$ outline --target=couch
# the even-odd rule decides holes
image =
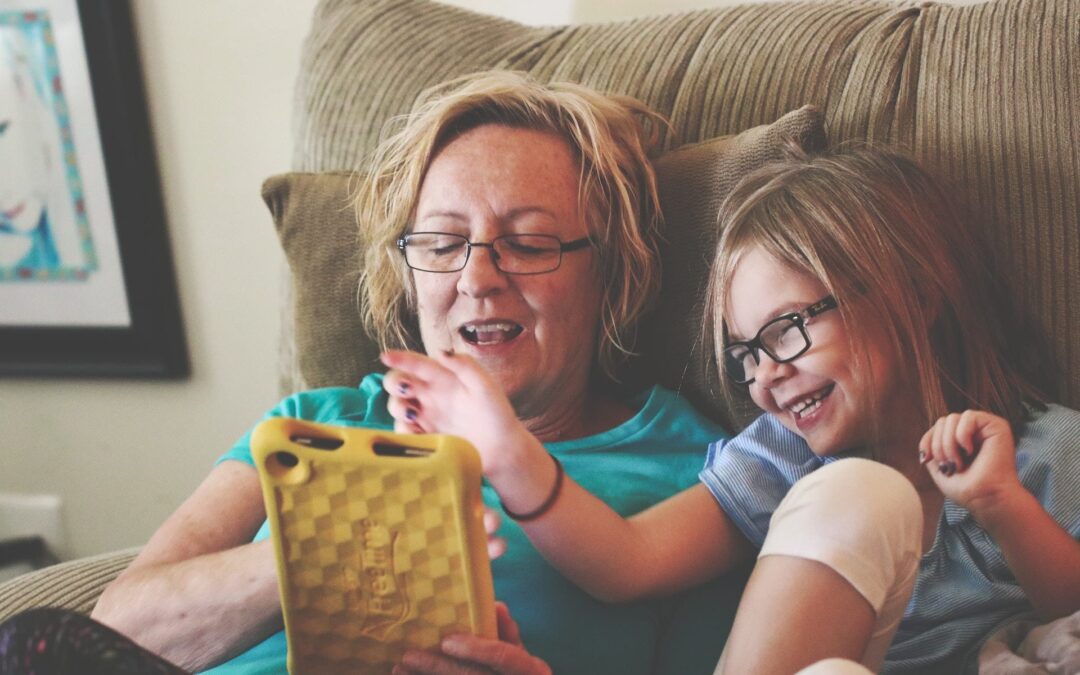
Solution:
[[[1028,312],[1058,364],[1053,376],[1059,402],[1080,408],[1080,36],[1080,3],[1075,0],[1000,0],[967,6],[836,0],[745,5],[598,24],[532,27],[422,0],[323,0],[316,9],[295,91],[293,174],[269,179],[263,189],[288,258],[293,284],[282,306],[281,390],[354,383],[374,366],[377,349],[361,329],[355,306],[355,230],[345,205],[351,172],[362,165],[388,119],[407,110],[422,89],[464,73],[495,67],[525,70],[544,80],[575,80],[602,90],[634,95],[670,117],[657,158],[665,216],[664,281],[661,299],[642,331],[637,357],[625,373],[625,382],[656,380],[684,394],[714,417],[736,428],[744,418],[723,406],[708,353],[698,338],[701,286],[716,233],[713,219],[720,199],[738,175],[773,155],[785,137],[809,146],[856,140],[899,143],[965,195],[1018,304]],[[89,612],[102,588],[135,556],[132,550],[59,564],[0,585],[0,620],[24,608],[49,604]]]

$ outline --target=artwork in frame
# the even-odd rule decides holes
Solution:
[[[125,0],[0,0],[0,375],[182,377],[189,370],[129,3]]]

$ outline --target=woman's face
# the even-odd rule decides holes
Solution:
[[[910,422],[912,402],[902,386],[897,361],[883,337],[871,331],[867,343],[870,374],[860,372],[860,360],[853,358],[849,340],[840,312],[832,310],[810,319],[806,327],[812,344],[805,353],[790,362],[778,364],[761,351],[754,382],[749,385],[751,397],[761,409],[775,416],[785,427],[805,439],[814,453],[823,456],[845,451],[862,450],[875,441],[871,414],[879,410],[888,423],[879,425],[880,440],[887,440],[892,429],[903,420]],[[746,251],[736,268],[731,284],[728,317],[731,340],[751,340],[765,323],[782,314],[800,311],[826,297],[829,293],[820,281],[783,263],[761,248],[756,246]],[[857,317],[859,308],[851,308]]]
[[[557,398],[582,396],[587,387],[597,341],[602,294],[593,266],[592,248],[563,253],[561,265],[556,271],[533,275],[509,275],[496,268],[490,248],[473,248],[464,270],[451,273],[413,272],[422,342],[429,353],[447,349],[470,355],[484,366],[501,385],[522,416],[538,415]],[[549,133],[497,125],[485,125],[464,133],[445,146],[431,162],[419,194],[412,232],[443,232],[464,235],[471,242],[488,242],[505,234],[548,234],[567,242],[588,236],[589,230],[578,207],[579,165],[565,141]]]

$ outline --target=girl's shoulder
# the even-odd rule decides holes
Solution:
[[[1080,537],[1080,412],[1060,405],[1049,405],[1043,410],[1035,411],[1030,419],[1018,431],[1016,440],[1017,470],[1022,483],[1035,496],[1047,511],[1075,537]]]
[[[772,415],[764,413],[732,438],[722,438],[710,446],[706,464],[710,465],[721,462],[749,464],[784,475],[792,483],[822,465],[823,460],[815,455],[803,439],[785,427]]]
[[[1051,457],[1064,456],[1075,457],[1080,449],[1080,411],[1056,404],[1048,404],[1044,408],[1031,410],[1031,416],[1017,431],[1016,442],[1018,457]]]

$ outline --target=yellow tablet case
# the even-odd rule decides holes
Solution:
[[[288,647],[288,669],[292,675],[319,673],[389,673],[406,649],[432,649],[448,634],[466,632],[496,638],[493,588],[482,520],[483,508],[480,493],[481,467],[477,453],[464,439],[442,435],[415,435],[315,424],[285,417],[263,421],[252,434],[252,454],[260,476],[275,551]]]

